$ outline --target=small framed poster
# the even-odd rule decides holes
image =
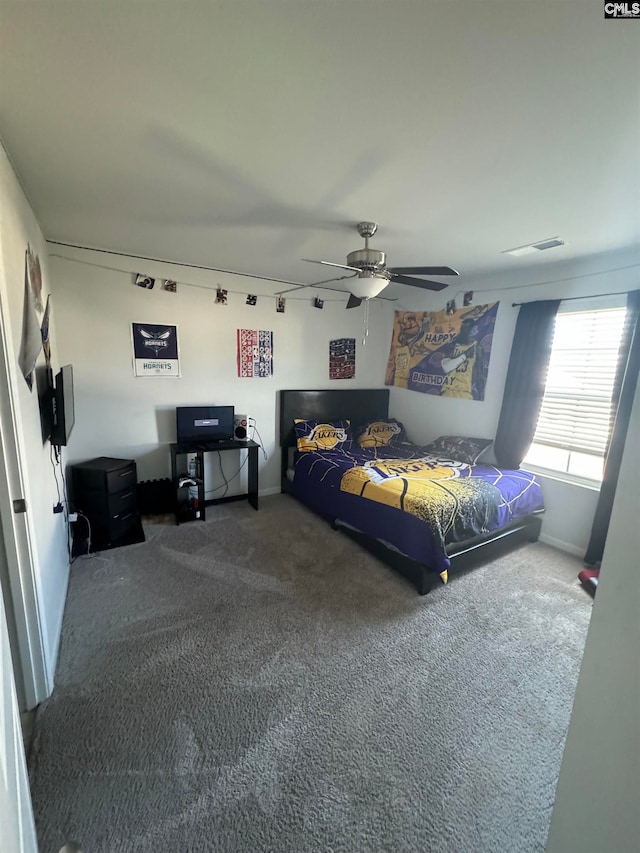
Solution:
[[[139,377],[180,377],[180,370],[177,329],[176,325],[137,323],[132,323],[132,332],[134,376]]]
[[[329,379],[349,379],[355,377],[356,343],[356,338],[344,338],[333,340],[329,342]]]

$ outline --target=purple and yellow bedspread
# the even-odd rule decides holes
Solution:
[[[445,578],[449,562],[445,546],[487,534],[531,513],[542,511],[544,507],[540,485],[533,474],[519,470],[506,470],[484,465],[471,465],[426,454],[423,449],[414,445],[404,444],[372,449],[355,448],[346,452],[311,452],[297,454],[294,483],[298,492],[320,491],[337,509],[336,516],[367,533],[380,525],[366,517],[384,518],[384,508],[396,518],[396,524],[383,524],[391,534],[391,544],[414,559],[432,566]],[[428,531],[428,547],[419,548],[418,541],[422,527]],[[399,524],[398,510],[415,520],[405,525]],[[341,500],[341,495],[350,495],[365,499],[360,501]]]

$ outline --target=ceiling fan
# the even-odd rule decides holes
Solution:
[[[446,283],[415,277],[415,275],[458,276],[458,272],[450,267],[443,266],[387,267],[385,252],[369,248],[369,239],[377,232],[377,223],[365,221],[357,224],[358,233],[365,241],[365,247],[347,254],[347,264],[335,263],[323,260],[301,259],[305,261],[353,271],[354,275],[349,287],[351,294],[347,308],[357,307],[364,300],[376,297],[389,283],[399,283],[429,290],[438,291],[448,287]]]

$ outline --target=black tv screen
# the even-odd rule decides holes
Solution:
[[[196,406],[194,407],[176,407],[177,439],[178,443],[190,443],[201,444],[234,438],[234,406]]]
[[[56,377],[53,395],[53,412],[51,436],[51,444],[55,446],[66,446],[75,422],[74,393],[72,364],[62,366]]]

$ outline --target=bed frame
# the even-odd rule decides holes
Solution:
[[[279,391],[279,431],[281,450],[281,491],[291,494],[291,484],[286,475],[291,450],[296,444],[293,422],[294,418],[322,421],[349,420],[354,424],[389,417],[389,388],[378,389],[284,390]],[[528,515],[507,526],[475,539],[453,544],[445,549],[451,561],[449,574],[460,573],[499,556],[514,547],[538,539],[541,523],[540,515]],[[412,582],[420,594],[427,594],[434,586],[442,583],[437,571],[386,547],[383,543],[357,531],[350,527],[341,526],[337,518],[323,515],[333,528],[341,531]]]

